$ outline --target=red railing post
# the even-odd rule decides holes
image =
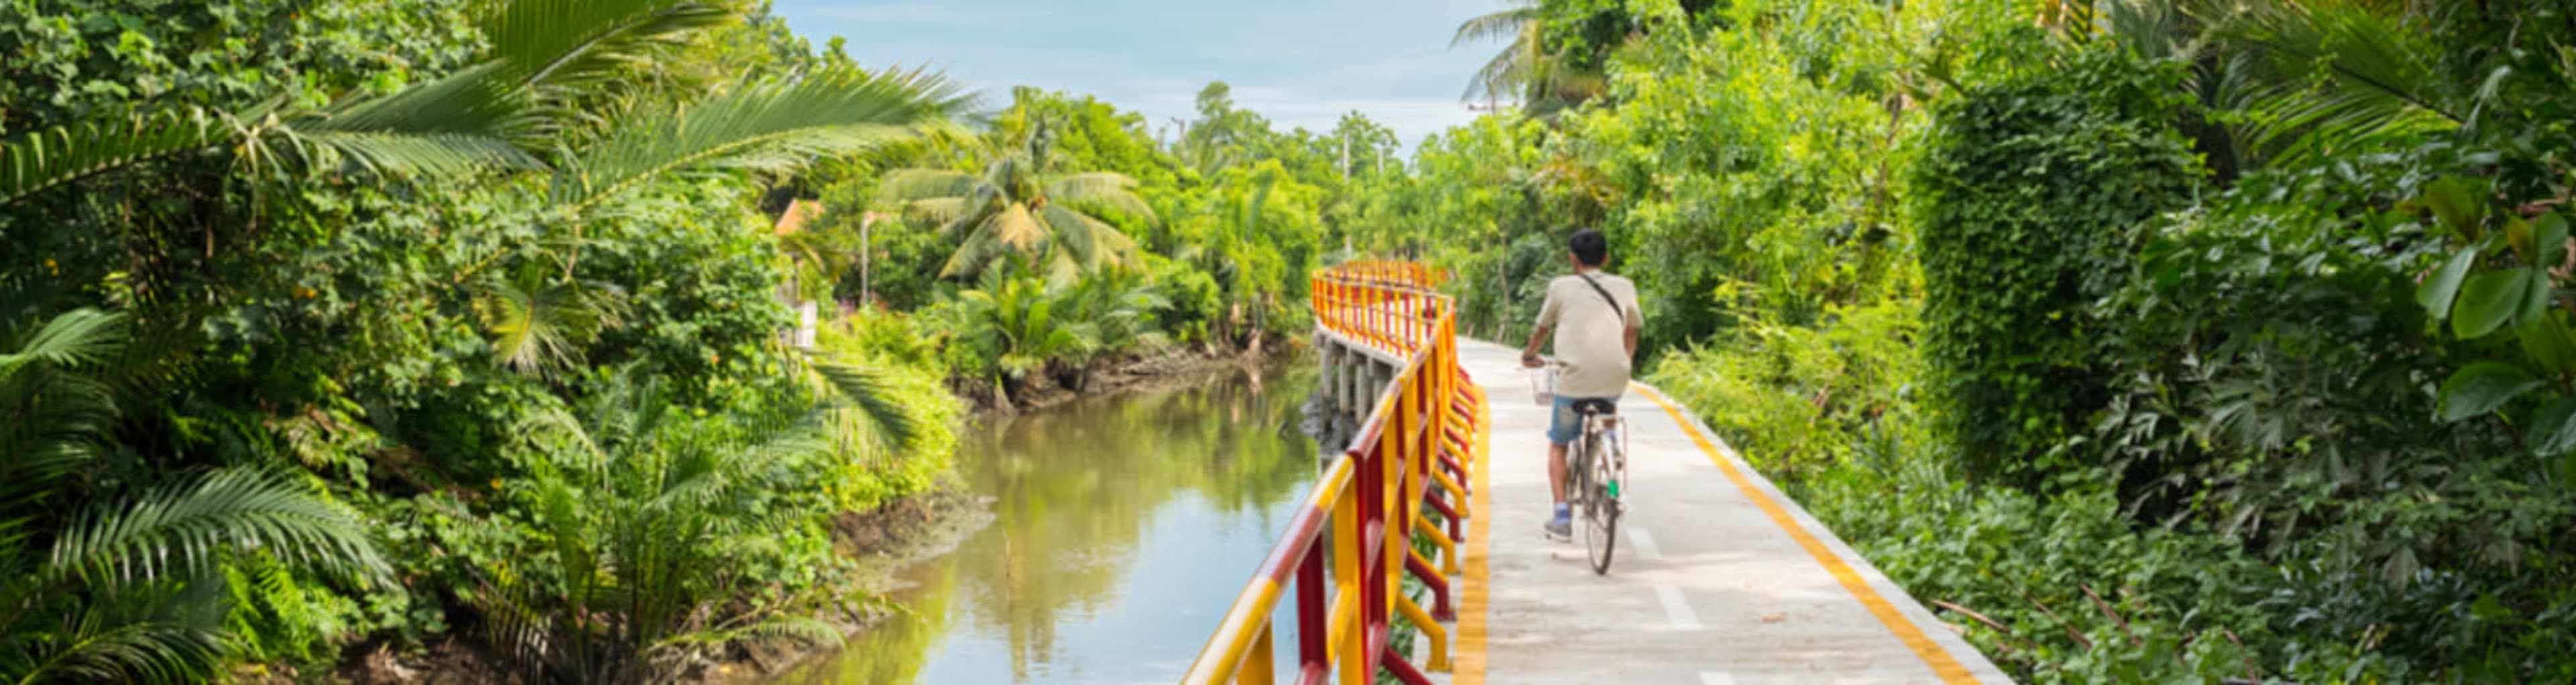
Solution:
[[[1319,544],[1310,548],[1305,558],[1300,561],[1296,577],[1296,609],[1299,634],[1299,662],[1302,684],[1309,673],[1319,675],[1329,669],[1329,629],[1326,623],[1329,611],[1326,591],[1324,558],[1326,546]]]

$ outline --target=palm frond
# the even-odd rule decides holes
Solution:
[[[544,376],[579,362],[579,346],[603,330],[622,325],[626,306],[623,291],[613,284],[586,282],[546,283],[542,272],[531,267],[512,280],[492,279],[480,287],[474,306],[486,330],[495,337],[492,342],[497,360],[504,366],[527,375]]]
[[[1094,270],[1106,266],[1134,266],[1139,264],[1137,242],[1113,226],[1060,205],[1049,205],[1040,211],[1053,231],[1054,243],[1072,248],[1079,265],[1083,270]]]
[[[2215,19],[2217,36],[2249,47],[2264,56],[2262,77],[2243,85],[2244,111],[2254,114],[2252,122],[2240,128],[2239,135],[2260,159],[2296,159],[2331,143],[2361,144],[2380,136],[2451,128],[2466,120],[2465,112],[2455,111],[2443,94],[2449,85],[2435,61],[2439,53],[2419,28],[2409,25],[2403,13],[2364,3],[2309,3],[2263,0],[2235,6],[2232,13]]]
[[[995,259],[1012,254],[1013,248],[999,239],[997,232],[984,229],[990,224],[990,220],[976,224],[977,228],[967,233],[957,248],[943,265],[940,276],[944,278],[955,276],[971,277],[985,272],[985,266]]]
[[[948,197],[917,200],[905,205],[911,215],[942,225],[944,230],[964,219],[969,218],[973,209],[967,198],[957,197]]]
[[[501,136],[526,117],[524,92],[511,83],[508,75],[499,65],[484,63],[381,97],[346,100],[314,115],[290,122],[291,128],[310,136],[332,133]]]
[[[0,453],[9,457],[0,461],[0,507],[25,507],[66,493],[59,487],[60,479],[98,458],[118,415],[112,386],[87,371],[110,362],[127,341],[120,328],[125,316],[82,308],[53,317],[27,337],[26,343],[13,352],[0,355],[0,418]]]
[[[21,643],[27,662],[0,665],[0,676],[13,683],[81,682],[183,683],[203,681],[224,649],[216,631],[196,622],[143,620],[113,615],[114,608],[98,602],[82,609],[78,614],[63,617],[54,629],[12,637],[35,643]]]
[[[455,177],[490,168],[540,169],[545,165],[504,139],[472,134],[441,133],[413,134],[378,131],[295,131],[291,129],[284,132],[319,166],[334,166],[343,161],[359,172],[373,175]]]
[[[62,367],[75,367],[105,362],[123,348],[124,340],[120,327],[127,317],[120,313],[109,313],[85,308],[64,313],[49,320],[14,352],[0,354],[0,380],[7,379],[22,366],[39,362]]]
[[[879,194],[886,199],[896,201],[913,201],[972,197],[986,181],[971,174],[943,169],[903,169],[888,174],[879,182]]]
[[[389,571],[366,533],[365,523],[349,509],[260,472],[229,468],[146,491],[126,501],[100,503],[74,515],[53,546],[41,575],[98,581],[148,579],[206,567],[222,550],[249,547],[263,548],[285,562],[305,564],[353,578],[381,578]]]
[[[737,12],[721,3],[692,0],[511,0],[483,18],[480,27],[493,44],[493,59],[510,82],[532,88],[587,82],[621,70],[643,50],[660,44],[674,44],[686,34],[723,25],[740,18]]]
[[[1468,19],[1459,25],[1450,44],[1452,49],[1466,45],[1504,39],[1519,39],[1524,33],[1524,28],[1538,21],[1536,3],[1532,0],[1515,0],[1513,8],[1493,12]]]
[[[604,140],[583,152],[557,180],[554,200],[575,212],[664,174],[695,168],[737,168],[782,171],[796,167],[817,156],[860,150],[909,133],[915,127],[959,113],[968,103],[944,77],[919,71],[866,72],[840,68],[795,80],[758,83],[696,103],[642,113],[617,123]]]
[[[1259,233],[1262,218],[1266,211],[1269,197],[1279,179],[1274,174],[1262,174],[1256,182],[1249,196],[1244,200],[1237,222],[1237,228],[1248,238]]]
[[[1518,49],[1510,49],[1501,52],[1491,59],[1470,78],[1469,87],[1462,95],[1462,100],[1472,101],[1490,98],[1496,99],[1515,98],[1519,96],[1520,84],[1525,80],[1529,67],[1523,51]]]
[[[979,230],[989,231],[997,242],[1022,252],[1032,251],[1044,243],[1050,236],[1046,226],[1042,224],[1022,205],[1012,203],[988,219],[987,226]]]
[[[921,417],[902,399],[903,387],[893,373],[879,368],[817,360],[808,364],[815,376],[833,395],[866,419],[879,446],[890,449],[913,444],[925,431]]]
[[[1133,192],[1138,184],[1133,178],[1114,172],[1089,172],[1063,176],[1052,180],[1046,187],[1046,195],[1054,201],[1088,208],[1108,208],[1152,221],[1158,220],[1150,206]]]
[[[37,193],[120,168],[222,145],[245,135],[228,118],[208,110],[191,108],[156,112],[138,112],[40,130],[0,143],[0,206],[10,205]]]

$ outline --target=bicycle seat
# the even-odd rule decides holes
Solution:
[[[1616,404],[1613,400],[1595,399],[1584,399],[1573,402],[1573,409],[1577,414],[1616,415]]]

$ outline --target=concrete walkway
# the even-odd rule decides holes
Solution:
[[[1492,417],[1489,456],[1480,462],[1477,508],[1467,549],[1454,683],[1583,683],[1712,685],[2011,682],[1996,667],[1751,469],[1685,412],[1661,404],[1651,389],[1634,386],[1619,405],[1630,426],[1629,515],[1621,521],[1615,561],[1607,577],[1593,575],[1582,544],[1545,540],[1539,529],[1551,506],[1544,468],[1547,410],[1535,404],[1514,349],[1461,339],[1462,364],[1487,394]]]

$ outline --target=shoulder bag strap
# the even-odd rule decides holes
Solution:
[[[1605,288],[1589,275],[1578,272],[1574,274],[1581,278],[1589,285],[1611,306],[1614,316],[1624,320],[1626,314],[1624,308],[1620,305],[1612,294],[1608,292]]]

